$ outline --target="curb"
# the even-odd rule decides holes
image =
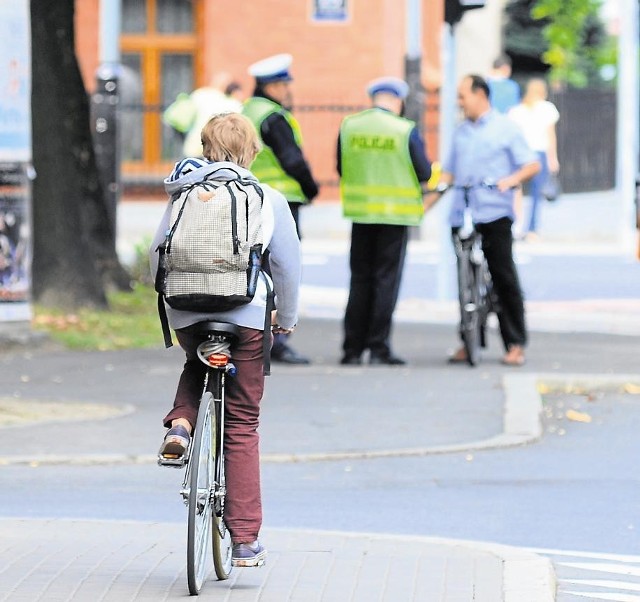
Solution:
[[[504,397],[503,433],[481,440],[446,445],[374,450],[303,453],[266,453],[261,456],[262,463],[291,463],[358,460],[423,456],[472,452],[526,445],[537,441],[542,437],[543,431],[541,418],[543,406],[540,388],[544,386],[551,390],[572,392],[576,389],[620,389],[629,384],[640,387],[640,376],[631,374],[621,375],[603,375],[537,373],[518,375],[505,375],[503,379]],[[0,466],[28,465],[33,467],[47,465],[100,465],[155,464],[158,456],[150,454],[89,454],[83,455],[0,456]]]
[[[503,432],[487,439],[446,445],[378,450],[349,451],[306,453],[266,453],[261,456],[262,463],[288,463],[356,460],[386,458],[409,457],[470,452],[524,445],[537,441],[542,435],[541,415],[542,411],[542,399],[536,388],[539,378],[535,375],[511,375],[502,377],[505,395],[503,425]],[[66,464],[75,465],[155,464],[158,456],[149,454],[93,454],[83,455],[4,456],[0,458],[0,466],[28,465],[33,466]]]

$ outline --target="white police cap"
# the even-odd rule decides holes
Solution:
[[[268,83],[280,81],[291,81],[292,78],[289,72],[289,68],[292,62],[292,55],[288,54],[279,54],[264,59],[252,64],[248,70],[249,75],[254,76],[259,83]]]
[[[409,90],[409,86],[404,80],[394,77],[381,77],[370,82],[367,87],[367,92],[369,96],[373,96],[379,93],[387,93],[395,95],[401,99],[405,99],[407,97]]]

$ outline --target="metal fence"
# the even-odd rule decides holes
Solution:
[[[616,150],[616,91],[582,89],[584,90],[568,90],[550,95],[550,99],[558,109],[560,117],[557,127],[558,145],[558,154],[561,167],[560,178],[563,190],[567,192],[584,192],[611,189],[615,184]]]
[[[565,192],[578,192],[608,189],[614,187],[615,173],[616,97],[614,91],[598,90],[568,90],[553,94],[550,98],[560,112],[558,127],[558,152],[561,165],[561,184]],[[126,188],[159,189],[172,164],[181,155],[181,140],[179,135],[159,119],[163,107],[153,106],[123,106],[123,153],[128,169],[122,176]],[[304,150],[316,178],[322,186],[324,199],[337,198],[336,145],[339,128],[343,117],[366,108],[364,106],[333,103],[315,105],[305,104],[295,107],[295,114],[302,127]],[[424,132],[430,159],[437,159],[438,139],[439,97],[436,92],[425,97]],[[156,162],[143,161],[143,127],[148,127],[150,114],[157,118],[150,121],[160,128],[161,159]]]

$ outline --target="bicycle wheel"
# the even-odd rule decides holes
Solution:
[[[480,308],[479,315],[480,347],[487,348],[487,340],[486,333],[488,317],[493,310],[492,295],[493,295],[491,278],[486,261],[483,257],[483,261],[476,267],[477,275],[479,303]]]
[[[475,270],[470,258],[468,250],[463,249],[458,256],[458,282],[460,313],[460,333],[466,353],[468,363],[472,366],[476,366],[479,360],[481,337],[479,321],[479,298]]]
[[[206,575],[208,543],[210,539],[212,520],[213,458],[212,417],[213,398],[211,393],[205,392],[201,400],[192,445],[189,490],[188,513],[187,560],[187,569],[188,585],[191,595],[197,595],[200,591]]]
[[[228,579],[232,569],[232,545],[230,532],[226,527],[224,520],[225,483],[223,442],[224,426],[221,414],[223,390],[222,384],[220,383],[220,390],[214,402],[214,411],[212,415],[212,429],[213,437],[215,488],[212,512],[213,525],[212,530],[212,546],[214,569],[219,580]]]

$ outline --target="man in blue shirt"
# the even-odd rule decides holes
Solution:
[[[502,339],[506,350],[502,363],[515,366],[525,364],[524,350],[527,340],[523,299],[512,251],[512,226],[514,218],[513,202],[514,190],[540,170],[536,155],[528,146],[518,126],[490,106],[488,83],[479,75],[470,75],[463,78],[458,88],[458,102],[465,118],[455,131],[449,156],[443,166],[442,183],[460,185],[479,185],[487,181],[496,182],[496,188],[479,187],[472,190],[471,205],[473,221],[482,238],[482,244],[499,302],[498,317]],[[455,195],[451,207],[450,222],[453,229],[462,226],[464,199],[463,190],[454,190]],[[454,362],[466,362],[466,353],[463,346],[449,359]],[[437,195],[429,195],[425,201],[427,209],[437,201]]]
[[[492,107],[502,113],[506,114],[510,109],[519,104],[521,95],[519,86],[511,77],[511,61],[509,57],[505,55],[501,55],[493,62],[493,69],[487,80],[490,91],[490,100]]]

